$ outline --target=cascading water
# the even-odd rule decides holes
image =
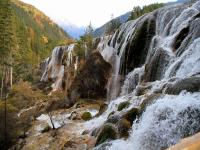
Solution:
[[[53,91],[55,91],[61,89],[62,89],[62,84],[64,75],[64,71],[65,63],[65,61],[68,68],[73,62],[73,60],[72,53],[74,48],[74,44],[72,44],[68,46],[59,46],[54,48],[52,54],[53,55],[44,62],[44,67],[43,67],[45,70],[41,79],[41,81],[46,82],[50,79],[54,81],[54,82],[51,87],[52,87]]]
[[[134,69],[133,71],[128,74],[124,82],[124,85],[122,87],[121,94],[119,95],[125,95],[131,93],[136,87],[139,83],[141,79],[140,79],[142,75],[144,72],[144,65],[143,67]]]
[[[104,59],[112,64],[113,68],[112,75],[110,81],[110,83],[108,89],[109,89],[107,93],[109,94],[107,98],[108,100],[112,100],[116,98],[119,95],[121,84],[120,82],[123,81],[124,77],[124,76],[119,74],[121,61],[127,42],[131,37],[130,35],[133,34],[134,30],[135,23],[136,21],[132,22],[128,22],[125,26],[121,26],[119,33],[117,31],[109,40],[108,37],[102,39],[100,42],[98,46],[99,50],[104,58]],[[99,49],[102,48],[103,48],[103,50]],[[121,41],[118,40],[121,39]],[[117,40],[119,41],[116,41]]]
[[[95,45],[105,60],[112,65],[112,74],[107,86],[107,90],[108,107],[106,111],[99,116],[85,122],[76,123],[80,126],[80,134],[86,130],[91,132],[102,127],[112,116],[119,118],[118,122],[113,124],[118,132],[119,120],[125,119],[131,127],[128,139],[121,139],[105,142],[94,149],[101,150],[159,150],[167,148],[177,143],[183,138],[194,134],[200,131],[200,84],[200,56],[200,0],[193,5],[181,4],[163,7],[151,13],[142,16],[136,20],[130,21],[122,25],[114,34],[101,38],[99,44]],[[52,86],[53,90],[61,89],[64,75],[69,87],[71,85],[64,72],[66,67],[74,67],[74,75],[75,77],[78,65],[78,57],[73,62],[73,54],[74,44],[67,47],[56,47],[53,51],[52,56],[43,63],[45,70],[41,80],[46,82],[49,78],[55,82]],[[123,118],[125,114],[133,109],[137,109],[137,114],[133,117],[137,120],[134,121]],[[126,102],[127,106],[120,111],[119,107],[122,102]],[[85,57],[88,57],[87,47],[85,47]]]
[[[101,116],[86,123],[87,126],[94,125],[97,127],[105,122],[109,114],[113,111],[117,112],[117,106],[122,102],[126,101],[132,97],[132,101],[140,100],[140,101],[149,95],[154,94],[159,91],[162,96],[146,107],[146,108],[138,120],[134,121],[129,139],[121,139],[108,142],[98,146],[94,149],[105,150],[159,150],[164,149],[179,142],[183,138],[194,134],[200,131],[200,94],[198,91],[191,93],[183,91],[177,95],[167,95],[162,91],[163,87],[170,82],[175,81],[189,77],[199,77],[200,69],[200,26],[199,28],[200,20],[199,16],[200,12],[200,1],[199,1],[189,7],[188,5],[180,5],[168,6],[155,11],[142,17],[135,21],[129,22],[121,26],[119,30],[115,32],[111,39],[106,41],[107,45],[100,51],[105,60],[111,63],[113,67],[113,76],[120,76],[120,70],[123,66],[126,58],[128,43],[137,36],[137,27],[146,19],[154,17],[156,21],[155,26],[155,33],[151,40],[151,42],[148,46],[148,51],[143,65],[139,65],[132,70],[126,73],[127,75],[122,88],[116,92],[116,88],[121,87],[121,85],[117,83],[116,79],[111,80],[111,85],[115,86],[109,91],[112,99],[118,96],[120,90],[123,97],[120,97],[110,103],[106,112]],[[149,89],[145,91],[142,99],[135,95],[137,87],[145,86]],[[131,107],[137,107],[135,103],[123,111],[127,111]],[[127,94],[129,94],[130,98],[127,98]]]
[[[181,94],[176,96],[174,95],[167,95],[164,97],[159,99],[153,104],[149,106],[143,114],[139,121],[137,121],[133,124],[133,128],[131,132],[131,136],[126,140],[118,140],[111,142],[111,146],[104,149],[115,150],[157,150],[164,149],[180,141],[180,139],[187,136],[192,135],[200,130],[199,124],[200,122],[200,93],[192,93],[182,92]]]

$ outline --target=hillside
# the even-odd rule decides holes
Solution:
[[[100,37],[104,35],[106,31],[107,27],[107,25],[108,27],[110,23],[111,25],[111,21],[109,21],[100,27],[96,29],[95,29],[93,33],[94,37]],[[114,20],[119,20],[120,24],[121,24],[125,23],[128,19],[130,15],[130,12],[128,12],[120,16],[115,18]]]
[[[14,80],[22,79],[25,80],[32,80],[32,74],[35,68],[41,61],[43,59],[48,56],[52,48],[56,45],[68,43],[70,38],[68,34],[62,29],[41,12],[34,7],[17,0],[2,0],[0,3],[0,10],[1,38],[0,45],[2,50],[0,51],[1,55],[4,49],[6,52],[5,56],[10,56],[9,59],[3,60],[2,58],[1,64],[5,64],[13,65]],[[7,40],[6,45],[3,41]],[[12,45],[9,46],[10,42]],[[7,47],[7,50],[4,48]]]

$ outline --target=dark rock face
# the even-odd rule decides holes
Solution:
[[[142,18],[142,20],[137,23],[139,24],[136,24],[136,28],[131,38],[127,43],[124,54],[123,54],[122,58],[122,62],[120,68],[120,73],[124,75],[126,74],[135,68],[140,66],[145,63],[146,58],[148,51],[152,38],[155,34],[155,30],[156,26],[155,16],[153,14],[149,17],[150,16]]]
[[[158,49],[157,50],[154,55],[153,55],[149,61],[149,62],[146,63],[145,70],[145,75],[143,77],[143,82],[151,82],[156,80],[160,80],[162,78],[162,74],[163,75],[165,70],[162,69],[165,68],[169,63],[170,57],[167,52],[167,51],[162,49],[162,48]]]
[[[86,62],[82,67],[77,74],[77,75],[72,83],[72,84],[68,92],[68,97],[70,101],[71,104],[74,104],[76,102],[77,98],[105,98],[106,96],[106,87],[108,79],[110,75],[111,65],[105,61],[99,52],[95,52],[90,55],[90,56],[86,61]]]
[[[168,94],[172,94],[176,95],[180,93],[183,90],[185,90],[189,92],[195,92],[200,90],[200,77],[190,77],[188,78],[184,78],[186,79],[179,80],[173,83],[169,84],[167,84],[165,88],[164,93]]]

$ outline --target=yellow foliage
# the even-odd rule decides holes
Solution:
[[[47,37],[43,35],[42,38],[43,43],[46,44],[48,43],[48,37]]]

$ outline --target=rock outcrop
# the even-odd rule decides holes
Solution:
[[[84,65],[80,69],[72,84],[70,88],[67,92],[68,94],[68,98],[70,102],[70,104],[74,104],[77,100],[79,98],[86,98],[101,99],[105,99],[107,90],[106,87],[109,77],[110,77],[111,65],[105,61],[99,52],[95,52],[90,55],[90,56],[86,61]]]

